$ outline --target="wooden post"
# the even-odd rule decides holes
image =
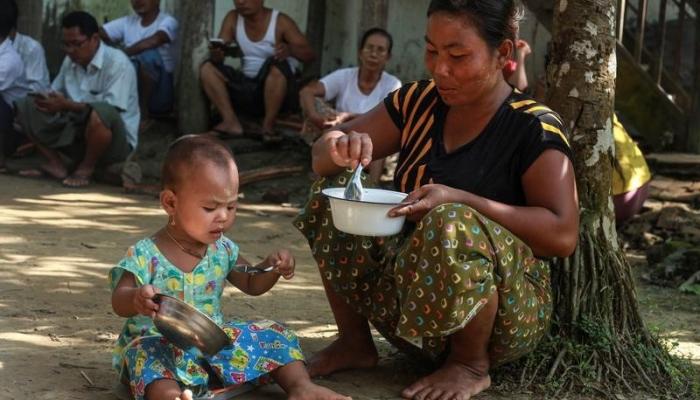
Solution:
[[[694,84],[692,108],[689,118],[688,131],[688,137],[686,145],[687,150],[696,153],[700,153],[700,18],[696,14],[695,23],[695,39],[694,70]]]
[[[618,6],[617,10],[618,12],[617,17],[618,15],[617,22],[618,22],[617,27],[617,40],[622,44],[624,33],[625,18],[626,4],[626,0],[618,0]]]
[[[678,29],[676,33],[676,46],[674,55],[675,61],[673,72],[674,74],[674,78],[678,78],[680,75],[680,69],[683,55],[684,29],[686,13],[686,0],[681,0],[679,6],[678,25],[677,23]]]
[[[388,7],[388,0],[363,0],[360,21],[360,35],[370,28],[378,27],[386,29],[387,25]]]
[[[208,129],[209,109],[208,102],[202,90],[199,78],[199,69],[204,60],[208,57],[208,38],[212,29],[215,6],[213,0],[200,0],[180,3],[179,12],[181,49],[180,58],[177,74],[177,94],[178,124],[180,132],[185,134],[202,132]]]
[[[661,0],[660,4],[659,15],[660,32],[659,35],[659,49],[656,73],[655,80],[657,87],[661,85],[664,67],[664,57],[666,37],[666,28],[667,30],[666,16],[667,0]]]
[[[637,28],[635,46],[634,54],[635,60],[638,64],[641,64],[643,45],[644,47],[644,39],[645,25],[647,9],[647,0],[641,0],[637,12]]]
[[[315,60],[304,68],[304,78],[319,78],[321,74],[326,16],[326,0],[309,0],[307,15],[307,24],[306,35],[309,42],[312,46],[317,56]]]
[[[17,2],[19,12],[18,25],[18,31],[23,34],[30,36],[36,40],[40,40],[42,33],[43,0],[21,0]]]

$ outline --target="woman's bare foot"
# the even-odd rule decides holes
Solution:
[[[487,371],[454,361],[447,360],[442,367],[433,373],[418,380],[407,388],[403,390],[401,394],[403,398],[419,400],[440,398],[466,400],[490,387],[491,382],[490,377]]]
[[[310,381],[309,382],[289,388],[288,395],[288,400],[351,400],[351,397],[341,395],[327,388],[315,384]]]
[[[337,339],[331,344],[309,358],[307,367],[310,377],[324,376],[340,370],[366,368],[370,368],[375,367],[378,361],[378,356],[376,348],[370,337],[369,342],[365,341],[357,341],[341,338]]]
[[[193,400],[193,393],[188,389],[187,389],[182,392],[181,396],[176,398],[175,400]]]

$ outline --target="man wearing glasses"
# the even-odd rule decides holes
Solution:
[[[104,45],[99,38],[97,22],[93,16],[85,12],[78,11],[67,14],[62,21],[62,31],[63,49],[67,55],[49,93],[37,93],[17,103],[18,121],[47,161],[37,170],[20,171],[22,175],[29,176],[46,174],[62,181],[65,186],[82,187],[89,184],[96,168],[124,161],[138,144],[139,108],[136,73],[128,57],[121,51]],[[61,156],[66,155],[76,166],[70,169]]]

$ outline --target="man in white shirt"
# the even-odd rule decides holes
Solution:
[[[160,10],[159,6],[160,0],[131,0],[131,4],[135,14],[119,18],[104,25],[100,30],[100,37],[108,43],[115,44],[123,47],[124,52],[130,57],[137,71],[140,102],[142,121],[141,128],[145,130],[150,124],[149,113],[162,114],[168,112],[172,109],[174,97],[173,82],[173,75],[177,61],[175,42],[177,38],[178,26],[177,20],[170,15]]]
[[[24,65],[20,56],[12,45],[9,35],[16,23],[17,17],[17,9],[15,4],[9,0],[0,0],[0,21],[0,171],[6,171],[5,162],[5,157],[11,154],[16,148],[19,143],[19,136],[13,131],[13,122],[14,116],[13,103],[27,94],[29,87],[24,77]]]
[[[12,45],[20,56],[24,65],[24,77],[31,91],[38,92],[46,92],[50,86],[49,74],[46,62],[45,53],[41,44],[32,38],[17,32],[17,26],[18,8],[15,0],[8,0],[12,17],[12,28],[9,35]]]
[[[139,117],[138,96],[136,74],[129,59],[123,52],[105,45],[99,38],[97,22],[94,17],[85,12],[78,11],[67,14],[62,21],[62,46],[67,55],[56,78],[52,84],[52,92],[16,102],[18,119],[24,130],[48,162],[42,165],[40,171],[20,171],[26,175],[31,175],[37,172],[45,173],[63,181],[64,186],[81,187],[89,184],[96,167],[105,166],[124,161],[137,146]],[[59,151],[74,161],[78,166],[70,172],[61,158]]]
[[[10,35],[13,46],[20,56],[24,64],[24,76],[31,90],[35,92],[46,92],[50,87],[49,71],[47,67],[44,49],[39,42],[30,37],[13,30]]]

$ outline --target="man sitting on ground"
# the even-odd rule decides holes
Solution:
[[[225,45],[236,42],[242,53],[242,70],[238,71],[223,64],[225,55],[224,46],[211,46],[211,59],[202,65],[200,78],[204,89],[208,97],[221,114],[222,121],[212,129],[223,137],[243,135],[243,129],[236,113],[242,113],[256,117],[263,116],[261,137],[266,141],[274,141],[278,139],[273,130],[276,117],[281,110],[294,110],[298,104],[298,94],[295,78],[295,72],[299,60],[305,63],[312,61],[315,57],[314,51],[294,21],[288,16],[278,11],[263,6],[263,0],[234,0],[235,8],[226,15],[219,34]]]
[[[21,58],[24,65],[24,77],[32,92],[46,92],[50,86],[49,72],[47,66],[45,52],[41,44],[34,39],[17,31],[17,18],[14,18],[12,29],[9,35],[13,46]],[[9,0],[10,5],[14,10],[18,10],[15,0]]]
[[[93,16],[85,12],[78,11],[67,14],[62,21],[62,46],[67,55],[56,78],[52,84],[52,91],[44,96],[29,97],[17,103],[18,119],[24,131],[36,144],[37,148],[47,161],[39,170],[22,171],[23,176],[46,173],[62,181],[65,186],[80,187],[88,185],[97,165],[108,165],[124,161],[137,146],[138,136],[139,113],[136,74],[128,58],[120,51],[105,45],[99,38],[97,22]],[[77,163],[70,176],[59,151]]]
[[[16,23],[17,15],[16,10],[10,0],[0,0],[0,9],[7,10],[0,13],[0,171],[6,172],[5,157],[12,153],[16,147],[16,137],[13,132],[13,122],[14,116],[13,103],[27,94],[29,87],[24,77],[24,65],[20,56],[13,46],[9,35]]]
[[[141,132],[151,125],[150,114],[162,114],[171,111],[173,106],[174,92],[173,88],[174,84],[173,75],[176,63],[175,48],[174,43],[177,37],[178,21],[170,15],[160,10],[159,0],[131,0],[131,4],[135,14],[119,18],[104,25],[100,30],[100,36],[105,42],[124,46],[124,51],[131,59],[137,70],[141,117]]]

